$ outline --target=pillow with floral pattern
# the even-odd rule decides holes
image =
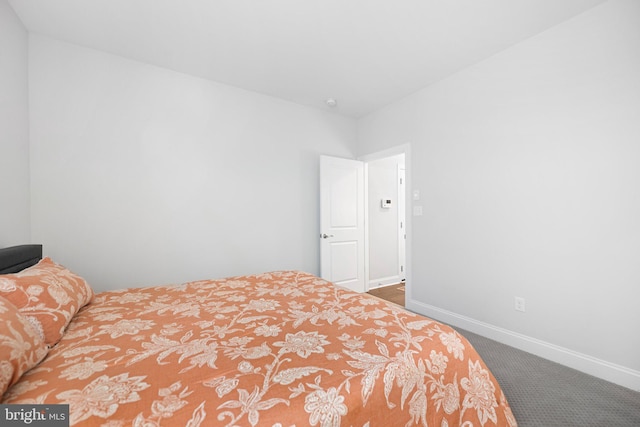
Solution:
[[[16,307],[4,298],[0,297],[0,396],[26,372],[41,361],[49,350],[46,345],[24,316],[21,315]]]
[[[0,297],[4,297],[16,306],[20,312],[31,324],[50,347],[56,344],[62,336],[66,327],[77,312],[84,306],[90,302],[94,294],[91,288],[84,279],[46,257],[33,266],[14,274],[0,275]]]

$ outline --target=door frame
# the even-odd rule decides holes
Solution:
[[[412,232],[411,197],[407,197],[412,193],[412,186],[411,148],[409,143],[404,144],[380,151],[358,157],[357,160],[363,161],[365,165],[365,256],[365,290],[368,291],[369,281],[370,277],[369,272],[369,220],[368,197],[368,162],[404,154],[405,160],[405,224],[407,237],[405,241],[405,284],[405,300],[411,299],[412,279]]]
[[[400,273],[401,282],[402,281],[406,283],[406,241],[407,237],[406,226],[407,222],[406,201],[406,197],[407,193],[406,188],[406,170],[404,165],[397,165],[398,209],[398,216],[401,220],[401,222],[398,226],[398,233],[399,237],[398,242],[398,249]]]

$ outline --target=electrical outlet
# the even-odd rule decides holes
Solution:
[[[521,297],[515,297],[515,310],[518,311],[525,312],[525,299]]]

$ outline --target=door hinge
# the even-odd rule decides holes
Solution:
[[[401,265],[400,267],[400,271],[403,272],[404,272],[404,266]]]

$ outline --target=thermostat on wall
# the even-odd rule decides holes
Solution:
[[[390,208],[391,206],[391,199],[382,199],[381,202],[381,207],[384,208]]]

